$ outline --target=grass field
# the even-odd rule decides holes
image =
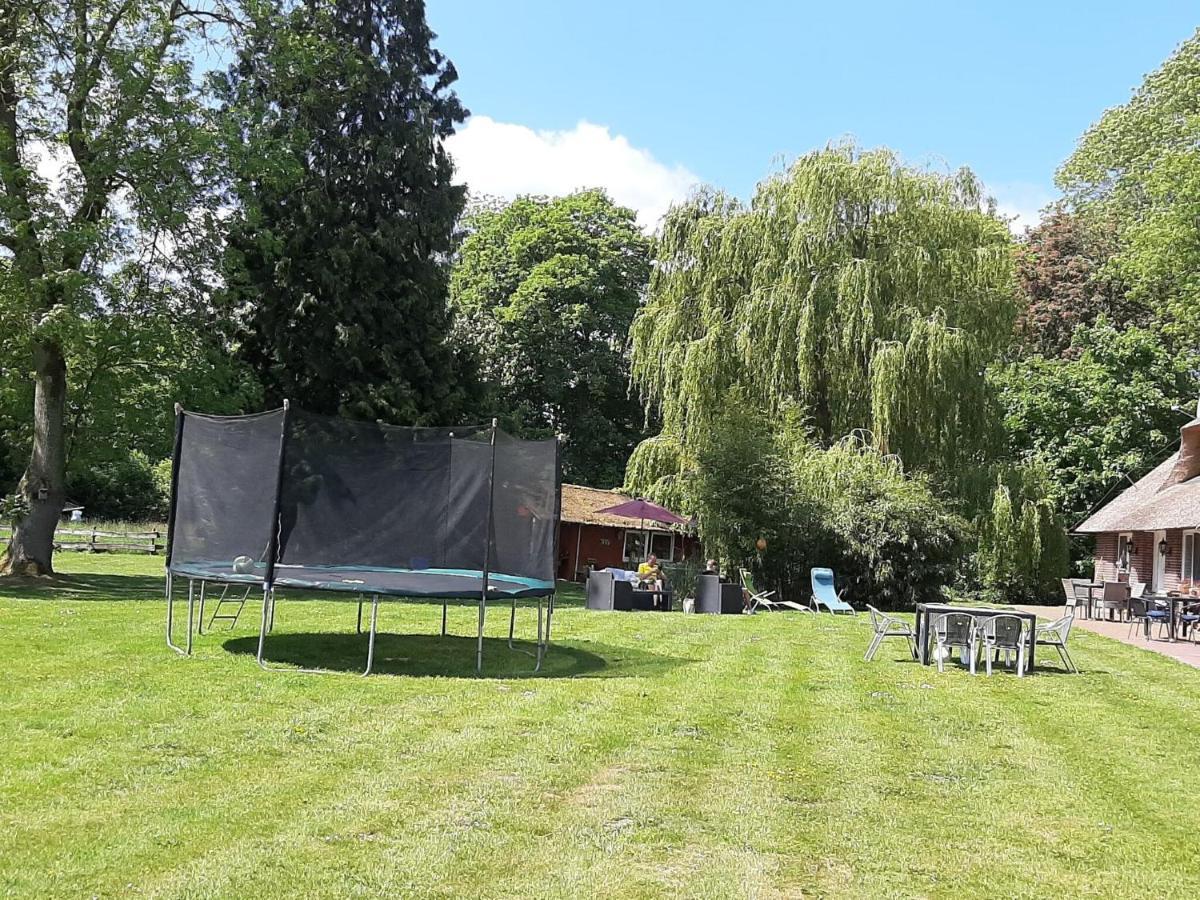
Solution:
[[[1200,896],[1199,670],[1085,633],[1072,636],[1082,676],[1061,675],[1046,659],[1036,677],[944,675],[903,660],[902,645],[887,645],[873,664],[862,663],[866,622],[791,614],[717,617],[596,613],[560,607],[545,672],[532,677],[530,659],[503,646],[508,615],[493,608],[485,677],[473,676],[474,608],[452,608],[453,639],[436,638],[441,609],[425,603],[388,603],[382,610],[377,676],[358,678],[366,638],[354,635],[354,604],[281,599],[267,655],[278,662],[330,662],[342,672],[318,676],[262,672],[253,657],[259,605],[254,603],[235,632],[198,637],[193,659],[179,658],[164,646],[158,558],[81,556],[60,559],[67,574],[48,584],[0,582],[0,893],[13,896],[312,897],[380,896],[561,897],[1040,896]],[[533,612],[525,609],[519,624],[530,634]]]

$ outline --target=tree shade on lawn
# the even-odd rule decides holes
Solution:
[[[543,677],[532,678],[520,657],[491,654],[482,680],[473,677],[473,641],[432,656],[421,651],[440,641],[417,604],[387,609],[378,665],[392,677],[270,677],[256,669],[249,628],[203,642],[187,664],[161,651],[158,562],[152,558],[76,556],[59,561],[70,573],[52,581],[0,581],[0,657],[6,661],[0,715],[5,744],[0,786],[0,890],[19,897],[130,893],[261,897],[372,895],[603,896],[1041,896],[1186,897],[1200,895],[1200,866],[1193,849],[1200,822],[1191,760],[1200,723],[1200,670],[1086,633],[1072,634],[1072,651],[1084,674],[1070,677],[1044,667],[1035,678],[944,676],[906,661],[906,646],[885,647],[870,665],[861,661],[870,630],[833,617],[601,617],[561,608]],[[357,663],[363,646],[341,604],[316,601],[291,604],[276,623],[279,656],[301,664],[316,653]],[[453,625],[468,631],[474,611],[454,609]],[[1133,748],[1137,766],[1110,764]],[[507,625],[496,622],[487,637],[500,641]]]

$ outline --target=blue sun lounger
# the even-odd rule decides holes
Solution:
[[[818,612],[823,608],[832,613],[845,613],[854,614],[854,609],[840,597],[835,588],[833,571],[828,568],[812,568],[811,572],[812,594],[812,605]]]

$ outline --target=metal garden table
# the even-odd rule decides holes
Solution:
[[[916,629],[919,652],[919,660],[922,665],[929,665],[931,661],[931,641],[933,636],[930,624],[932,618],[945,614],[959,613],[969,615],[977,619],[998,615],[1013,615],[1028,622],[1025,674],[1032,673],[1034,666],[1034,657],[1036,645],[1036,615],[1016,608],[998,608],[950,605],[946,604],[916,604]]]

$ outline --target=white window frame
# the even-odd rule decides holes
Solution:
[[[1180,580],[1195,582],[1200,579],[1200,552],[1200,531],[1193,529],[1183,531],[1181,546],[1181,559]]]
[[[655,554],[661,562],[675,562],[675,551],[676,545],[674,533],[651,531],[650,551],[654,552],[654,541],[655,537],[669,537],[669,545],[666,554]]]
[[[1133,542],[1133,532],[1123,532],[1118,534],[1116,550],[1116,566],[1118,570],[1128,572],[1131,568],[1131,562],[1130,558],[1132,554]],[[1124,552],[1122,552],[1122,542],[1124,542]]]
[[[626,530],[624,535],[622,551],[623,555],[622,559],[626,561],[635,560],[644,560],[646,547],[646,533],[639,530]],[[631,536],[637,539],[636,546],[641,548],[640,551],[632,555],[629,554]]]

